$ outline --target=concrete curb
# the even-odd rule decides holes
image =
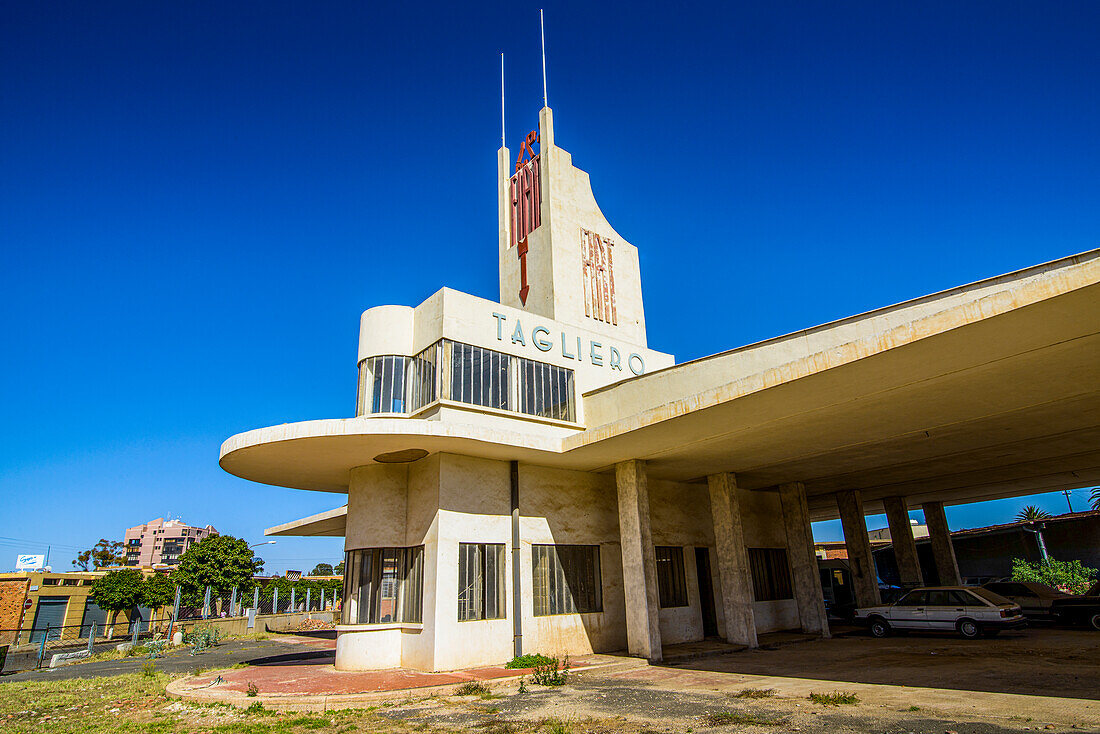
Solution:
[[[388,700],[452,695],[461,687],[473,681],[492,685],[504,684],[510,687],[518,687],[519,680],[530,675],[530,669],[517,675],[485,679],[474,678],[452,683],[389,690],[342,694],[260,694],[256,696],[249,696],[244,692],[219,689],[213,686],[193,689],[185,685],[198,676],[189,676],[172,681],[166,688],[166,694],[169,698],[203,704],[225,704],[244,709],[258,703],[271,710],[284,711],[326,711],[350,708],[364,708]],[[619,659],[570,668],[571,674],[600,669],[625,669],[648,666],[647,661],[640,659],[625,661]],[[204,671],[204,677],[222,671]]]

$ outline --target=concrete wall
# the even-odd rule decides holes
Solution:
[[[400,665],[431,671],[501,663],[512,658],[514,605],[510,507],[510,463],[450,454],[436,454],[407,465],[374,465],[354,470],[349,498],[347,548],[425,545],[423,620],[420,625],[402,625],[399,633],[378,626],[341,628],[340,661],[362,667],[388,667],[399,649]],[[521,529],[520,564],[523,651],[571,656],[626,648],[626,615],[615,476],[521,464],[519,469]],[[682,484],[654,479],[648,483],[653,544],[682,548],[688,605],[659,610],[662,643],[669,644],[703,639],[703,622],[694,549],[714,547],[708,489],[704,484]],[[533,614],[532,546],[538,544],[599,545],[602,588],[602,612],[538,617]],[[499,543],[505,547],[505,619],[458,622],[458,552],[460,543]],[[786,541],[778,493],[738,490],[747,547],[785,547]],[[755,610],[759,632],[795,628],[800,625],[794,600],[756,603]],[[720,589],[712,553],[711,586],[717,596]],[[716,605],[718,631],[724,633],[721,605]]]

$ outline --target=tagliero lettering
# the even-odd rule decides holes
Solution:
[[[539,325],[534,327],[529,333],[530,343],[539,351],[548,352],[560,346],[562,358],[583,361],[587,359],[594,365],[621,371],[627,368],[635,375],[641,376],[646,371],[643,357],[637,353],[630,353],[624,361],[622,353],[617,347],[590,340],[585,344],[581,337],[571,338],[562,330],[555,339],[547,327]],[[511,333],[511,343],[527,347],[528,339],[521,322],[517,319]],[[505,341],[505,322],[508,318],[503,314],[493,312],[492,317],[496,319],[496,334],[499,341]],[[576,351],[572,351],[575,345]]]

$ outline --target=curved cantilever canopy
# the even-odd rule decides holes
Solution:
[[[837,516],[831,494],[840,489],[862,489],[868,512],[880,511],[882,497],[905,496],[912,502],[935,500],[957,503],[1100,484],[1100,254],[1097,250],[624,381],[583,396],[586,430],[545,435],[524,431],[524,420],[513,420],[516,430],[445,421],[361,418],[311,421],[261,429],[233,436],[222,445],[221,466],[237,476],[274,485],[338,492],[346,491],[350,470],[383,453],[412,448],[591,471],[606,471],[624,459],[646,459],[652,476],[692,482],[719,471],[734,471],[743,487],[762,490],[790,480],[805,482],[814,520]]]

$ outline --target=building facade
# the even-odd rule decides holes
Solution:
[[[125,565],[143,567],[170,567],[178,564],[180,556],[192,545],[205,538],[219,534],[211,524],[204,527],[189,526],[178,520],[158,518],[143,524],[127,529],[124,538],[125,554]]]
[[[336,652],[337,670],[403,667],[434,671],[501,663],[520,653],[577,654],[618,650],[660,661],[663,646],[715,636],[753,648],[762,633],[791,629],[829,635],[810,520],[842,518],[855,596],[865,606],[879,599],[864,514],[886,512],[896,548],[914,544],[907,508],[922,506],[942,579],[958,578],[942,505],[1090,481],[1100,473],[1080,466],[1079,433],[1089,430],[1068,400],[1097,395],[1097,365],[1087,354],[1100,329],[1083,315],[1096,302],[1100,257],[1092,252],[682,364],[647,344],[638,250],[611,226],[596,203],[588,176],[555,141],[552,110],[544,108],[515,160],[506,146],[498,151],[498,301],[442,289],[417,306],[376,306],[360,320],[356,416],[265,427],[231,437],[222,444],[220,464],[227,472],[266,484],[346,495],[346,505],[269,529],[267,534],[345,537],[345,591]],[[1029,406],[1051,390],[1074,392],[1049,397],[1042,427],[1059,426],[1058,438],[1033,451],[1022,383]],[[973,479],[996,461],[1038,468],[1003,485]],[[996,418],[1007,432],[1020,430],[1011,451],[990,451],[989,427]],[[1072,479],[1060,471],[1059,451],[1079,462]],[[1084,340],[1043,360],[1078,331]],[[1069,383],[1047,379],[1051,370],[1073,375]],[[904,573],[911,576],[916,551],[904,558]],[[1027,308],[1035,323],[1012,319]]]

